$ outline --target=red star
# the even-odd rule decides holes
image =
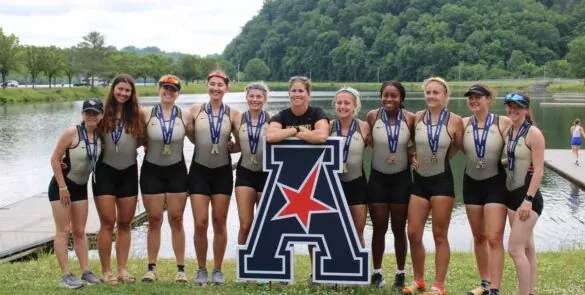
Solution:
[[[298,190],[292,188],[280,183],[276,183],[287,200],[287,204],[277,213],[273,220],[292,217],[296,217],[299,221],[307,233],[308,233],[310,218],[311,214],[316,213],[328,213],[335,212],[334,209],[314,198],[314,193],[321,165],[321,158],[313,168]]]

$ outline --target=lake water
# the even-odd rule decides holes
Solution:
[[[79,122],[81,102],[54,103],[10,106],[0,106],[0,189],[3,193],[0,197],[0,207],[10,204],[41,192],[46,192],[52,173],[50,166],[50,157],[56,143],[64,128]],[[536,227],[535,240],[538,250],[543,251],[585,247],[585,206],[583,193],[552,171],[546,169],[541,188],[545,202],[545,209]],[[549,94],[533,95],[534,103],[533,111],[537,125],[544,131],[547,148],[569,148],[569,128],[573,120],[584,113],[582,107],[568,106],[552,107],[539,105],[543,102],[554,100]],[[463,156],[459,155],[452,160],[457,197],[449,232],[449,238],[453,251],[472,251],[473,241],[462,199]],[[225,257],[234,258],[237,240],[238,220],[235,198],[233,199],[228,216],[228,248]],[[133,230],[132,256],[146,257],[146,224]],[[187,257],[195,258],[193,243],[194,224],[190,206],[186,206],[184,219],[187,241]],[[289,105],[287,92],[273,92],[266,107],[272,114]],[[323,107],[329,114],[333,114],[331,99],[335,93],[329,92],[314,92],[311,104]],[[173,258],[169,224],[164,223],[163,230],[160,257]],[[358,117],[364,119],[367,111],[379,106],[377,93],[363,93],[363,107]],[[463,97],[453,97],[449,104],[449,110],[465,116],[470,115]],[[241,110],[246,110],[243,93],[228,93],[225,98],[225,102]],[[182,95],[178,101],[179,106],[186,107],[194,103],[205,102],[209,97],[205,95]],[[405,104],[408,109],[412,111],[424,108],[423,96],[413,97],[408,96]],[[433,249],[432,233],[428,223],[424,237],[425,244],[429,250]],[[504,113],[503,101],[499,100],[492,107],[492,112]],[[393,238],[390,230],[387,236],[387,252],[392,252]],[[144,97],[143,104],[150,105],[157,103],[158,97]],[[368,226],[365,231],[366,241],[369,248],[372,233],[372,229]],[[369,151],[366,156],[366,171],[369,171]],[[295,247],[300,252],[306,252],[306,247]],[[186,149],[192,149],[192,144],[186,140]],[[571,160],[570,150],[567,150],[567,161]],[[214,237],[210,226],[208,238]],[[96,251],[92,251],[92,256],[97,256]],[[208,257],[212,257],[211,248]]]

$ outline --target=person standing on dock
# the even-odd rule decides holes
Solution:
[[[424,228],[430,212],[432,211],[432,230],[436,248],[435,265],[435,280],[432,287],[424,295],[446,295],[445,284],[450,258],[450,248],[448,238],[448,232],[453,207],[455,200],[454,181],[449,160],[457,153],[461,146],[463,127],[461,117],[447,110],[447,105],[450,92],[447,82],[438,76],[424,80],[423,86],[427,109],[416,113],[415,120],[414,142],[416,150],[416,160],[414,164],[412,193],[409,201],[408,216],[408,236],[410,245],[414,276],[412,284],[402,289],[402,294],[414,294],[425,288],[424,275],[425,250],[423,242]]]
[[[373,265],[374,269],[370,283],[377,288],[384,287],[384,278],[382,272],[382,263],[384,254],[386,235],[390,219],[392,233],[394,237],[394,250],[396,261],[396,270],[393,287],[399,291],[405,286],[405,266],[408,246],[406,234],[406,226],[408,211],[408,204],[412,187],[412,176],[410,166],[410,160],[414,153],[414,147],[411,143],[414,125],[414,114],[404,109],[403,104],[406,95],[406,91],[402,84],[396,81],[388,81],[383,83],[380,89],[380,101],[382,106],[368,112],[367,120],[371,129],[369,141],[372,148],[371,171],[368,183],[368,206],[373,229],[372,244]]]
[[[212,284],[220,285],[225,283],[224,275],[221,269],[227,245],[227,218],[233,187],[233,177],[230,151],[231,141],[229,137],[238,135],[235,123],[240,116],[237,110],[224,103],[223,99],[229,88],[229,78],[224,72],[215,71],[208,74],[206,85],[210,100],[204,104],[196,104],[189,108],[194,117],[193,122],[194,132],[188,135],[194,137],[195,149],[190,167],[188,184],[192,211],[194,216],[195,232],[194,241],[198,267],[193,283],[197,285],[207,285],[209,276],[206,265],[208,248],[208,238],[209,208],[211,203],[211,215],[213,230],[213,247],[214,265],[211,275]]]
[[[581,122],[579,118],[575,119],[574,123],[570,130],[571,132],[571,141],[572,153],[575,159],[575,165],[579,166],[579,152],[580,146],[582,143],[582,137],[585,137],[585,132],[580,124]]]
[[[142,282],[152,282],[157,280],[156,266],[161,239],[161,228],[163,220],[163,214],[166,208],[169,224],[171,229],[172,243],[177,265],[177,271],[174,281],[182,283],[187,282],[187,277],[185,273],[185,234],[183,224],[183,216],[187,198],[188,181],[187,172],[183,151],[185,136],[192,126],[192,120],[191,113],[178,107],[175,103],[180,94],[181,86],[180,80],[175,75],[163,75],[158,82],[158,87],[160,98],[160,103],[148,109],[142,109],[142,116],[146,126],[146,141],[147,147],[140,173],[140,187],[148,221],[147,245],[148,259],[148,270],[142,278]]]
[[[506,157],[502,160],[507,172],[506,185],[506,200],[509,211],[508,216],[511,228],[509,239],[508,251],[514,262],[518,279],[520,295],[529,295],[535,293],[537,273],[537,266],[533,232],[537,221],[543,210],[543,198],[539,188],[544,172],[544,158],[545,140],[541,131],[535,126],[530,113],[530,98],[522,93],[512,93],[506,96],[504,101],[508,117],[512,120],[513,124],[504,134]],[[533,172],[529,173],[529,167],[533,165]]]
[[[93,171],[92,183],[95,179],[96,165],[101,153],[102,143],[98,129],[98,125],[102,119],[103,113],[103,106],[100,100],[94,99],[88,99],[83,102],[82,109],[82,121],[80,125],[67,128],[59,140],[53,152],[51,159],[51,164],[54,175],[49,183],[48,196],[51,203],[56,230],[54,242],[54,251],[63,274],[59,286],[73,289],[82,287],[86,283],[92,285],[100,282],[89,268],[88,253],[88,246],[85,231],[88,213],[88,200],[87,186],[90,175]],[[68,241],[70,232],[72,232],[74,248],[82,271],[81,280],[77,279],[71,272],[68,261]]]
[[[96,168],[96,182],[92,183],[95,203],[100,220],[100,229],[98,235],[98,251],[102,268],[102,282],[114,285],[120,281],[126,283],[135,282],[136,278],[127,271],[126,266],[128,259],[131,242],[131,224],[136,211],[138,190],[137,149],[141,144],[144,134],[145,124],[141,116],[135,84],[133,77],[127,74],[120,74],[114,78],[105,100],[104,109],[104,116],[99,128],[104,135],[104,149]],[[112,240],[114,227],[117,228],[116,248],[117,270],[117,277],[112,272],[110,260],[111,260]]]
[[[496,97],[495,91],[487,84],[479,83],[471,86],[464,95],[468,98],[468,107],[473,114],[469,117],[463,118],[464,131],[463,138],[463,151],[466,156],[466,163],[463,181],[463,197],[468,220],[471,228],[474,240],[474,250],[481,281],[480,286],[468,292],[467,295],[498,295],[503,273],[504,263],[504,255],[503,236],[507,213],[506,203],[504,197],[505,191],[504,186],[506,175],[501,159],[504,146],[504,132],[512,125],[512,121],[507,117],[494,114],[489,111],[489,107]]]

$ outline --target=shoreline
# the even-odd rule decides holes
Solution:
[[[108,91],[109,87],[73,87],[65,86],[52,88],[42,87],[33,88],[31,87],[24,87],[0,89],[0,105],[26,104],[33,103],[70,101],[83,100],[89,98],[98,98],[103,99]],[[552,83],[545,86],[541,83],[537,81],[521,81],[502,81],[488,82],[501,94],[506,92],[519,91],[531,92],[535,91],[556,92],[585,92],[585,84],[575,82],[567,83]],[[345,86],[351,86],[363,92],[378,92],[381,83],[375,82],[313,82],[313,91],[334,91]],[[207,92],[204,84],[200,83],[192,83],[183,85],[182,94],[203,94]],[[449,83],[453,93],[463,93],[474,81],[454,81]],[[159,93],[154,85],[137,85],[137,91],[140,96],[155,96]],[[266,82],[270,90],[277,91],[286,91],[288,88],[288,82]],[[421,82],[403,82],[407,92],[420,92],[422,95]],[[234,92],[243,92],[247,82],[241,82],[230,85],[229,91]]]

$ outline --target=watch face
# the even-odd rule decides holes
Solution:
[[[531,201],[535,198],[532,196],[526,196],[526,200]]]

